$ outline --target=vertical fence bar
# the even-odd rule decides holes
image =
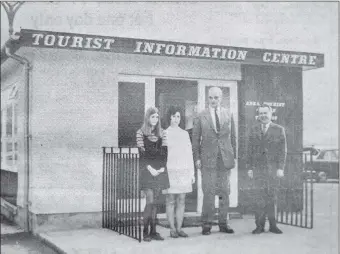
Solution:
[[[112,180],[113,192],[112,194],[113,198],[112,203],[112,207],[113,227],[112,225],[113,230],[115,230],[116,222],[116,218],[115,214],[116,206],[115,208],[116,202],[116,195],[115,191],[116,187],[116,180],[115,182],[116,174],[115,169],[116,163],[115,154],[112,147],[112,159],[113,157],[112,171],[113,175],[112,176]]]
[[[126,234],[126,220],[127,210],[126,203],[127,183],[127,169],[126,171],[127,165],[127,154],[124,153],[124,164],[123,168],[124,174],[124,182],[123,180],[124,185],[123,190],[124,190],[124,194],[123,203],[124,205],[123,212],[124,210],[123,215],[123,232],[125,236]]]
[[[105,227],[104,224],[104,211],[105,213],[104,208],[105,201],[104,194],[104,190],[105,186],[104,182],[105,176],[104,178],[105,174],[105,147],[102,148],[103,152],[103,163],[102,180],[102,225],[103,229]]]
[[[114,176],[114,164],[113,151],[113,147],[111,147],[110,159],[111,163],[110,170],[111,175],[110,178],[111,194],[110,203],[110,216],[111,216],[110,220],[110,224],[111,224],[110,228],[113,229],[114,221],[114,217],[113,212],[114,212],[113,208],[114,198],[113,191],[114,193],[114,184],[113,180]]]
[[[124,224],[123,230],[124,228],[124,233],[126,236],[127,232],[127,190],[128,192],[127,183],[127,170],[128,154],[124,154],[124,222],[123,226]]]
[[[119,166],[118,170],[119,178],[119,211],[118,218],[119,232],[121,235],[122,230],[121,226],[121,222],[122,204],[122,186],[122,161],[123,157],[122,152],[122,148],[119,148],[120,151],[119,156]]]
[[[115,216],[114,220],[115,226],[114,225],[115,231],[118,231],[118,184],[119,180],[118,169],[118,163],[119,161],[117,152],[116,154],[115,152],[114,157],[115,162],[114,164],[115,184],[115,202],[114,207],[115,205],[114,218]]]
[[[111,187],[112,189],[111,184],[111,156],[109,152],[108,157],[108,228],[111,228]]]
[[[109,166],[108,157],[107,153],[105,152],[106,167],[105,182],[105,201],[106,199],[105,204],[105,228],[108,228],[108,202],[109,204],[108,195],[108,173],[109,169],[108,171]]]
[[[128,201],[129,205],[128,204],[129,208],[129,226],[128,224],[129,228],[129,235],[132,236],[131,227],[132,222],[131,217],[132,217],[131,210],[131,186],[132,188],[131,179],[131,170],[132,172],[131,165],[132,163],[131,162],[132,158],[131,153],[131,147],[129,147],[129,173],[128,171],[129,179],[129,188],[128,197],[129,203]]]
[[[138,195],[138,235],[139,233],[138,239],[140,243],[141,241],[142,234],[141,231],[141,197],[140,180],[140,167],[138,162],[137,172],[138,186],[137,184],[138,188],[138,191],[137,189]]]
[[[135,234],[137,240],[138,238],[138,212],[137,199],[138,201],[137,193],[137,189],[138,185],[137,180],[137,155],[135,155],[134,168],[134,172],[133,170],[134,176],[134,205],[135,223]]]
[[[130,235],[129,228],[129,216],[130,218],[129,211],[129,178],[129,173],[130,167],[129,169],[130,157],[130,149],[128,149],[128,152],[126,162],[126,194],[127,194],[126,197],[126,232],[129,236]]]
[[[313,228],[314,210],[313,211],[314,207],[313,199],[314,201],[313,194],[314,194],[313,191],[313,183],[314,185],[313,181],[311,181],[310,186],[311,192],[311,196],[310,200],[312,201],[310,201],[311,207],[311,224],[310,228]],[[312,153],[311,151],[311,164],[313,164],[313,160]]]

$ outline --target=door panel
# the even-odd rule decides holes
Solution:
[[[133,148],[136,144],[136,132],[141,126],[143,122],[144,116],[144,93],[145,87],[144,83],[130,82],[119,82],[118,85],[119,86],[118,95],[119,100],[118,107],[118,141],[119,147],[127,147],[132,146]]]

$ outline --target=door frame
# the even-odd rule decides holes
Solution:
[[[145,112],[150,107],[155,105],[155,83],[156,79],[172,79],[196,81],[198,84],[198,91],[197,111],[199,112],[205,109],[205,87],[208,86],[229,87],[230,91],[230,111],[233,115],[235,124],[236,144],[236,158],[238,158],[238,100],[237,81],[231,80],[219,80],[195,78],[180,77],[166,76],[151,76],[128,74],[118,74],[118,82],[133,82],[144,83],[145,87]],[[230,207],[238,207],[238,162],[236,159],[235,166],[231,171],[230,187],[231,191],[230,196]],[[202,181],[200,171],[198,171],[197,184],[197,213],[200,214],[202,213],[203,200]],[[216,197],[215,202],[215,207],[218,208],[218,197]],[[145,204],[142,199],[142,208]],[[117,130],[118,133],[118,127]]]
[[[149,107],[154,107],[155,105],[155,77],[149,76],[129,75],[123,74],[119,74],[118,76],[118,80],[117,84],[120,82],[129,82],[144,83],[145,87],[145,99],[144,97],[145,103],[145,107],[144,114]]]

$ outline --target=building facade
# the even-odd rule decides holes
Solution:
[[[25,225],[34,232],[62,229],[101,226],[102,192],[102,147],[135,147],[135,133],[142,123],[145,110],[152,105],[160,108],[162,124],[165,128],[164,114],[170,105],[182,106],[185,113],[181,127],[190,132],[194,116],[207,106],[207,92],[210,86],[220,86],[224,95],[222,104],[230,110],[236,124],[237,148],[237,163],[231,174],[231,187],[230,206],[237,211],[242,211],[243,190],[247,187],[246,168],[247,132],[256,119],[256,106],[263,102],[269,103],[274,109],[274,121],[285,127],[289,154],[302,152],[303,125],[302,80],[303,71],[323,67],[324,54],[199,44],[67,33],[22,29],[17,40],[9,40],[1,53],[1,86],[2,148],[1,173],[6,174],[17,183],[15,202],[8,200],[1,201],[14,204],[15,218],[20,225]],[[202,194],[199,177],[195,190],[188,198],[187,213],[201,214]],[[16,56],[23,57],[27,62],[19,63]]]

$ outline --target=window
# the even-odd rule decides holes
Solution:
[[[17,92],[10,94],[12,95],[7,105],[1,110],[1,149],[1,168],[6,170],[13,171],[17,171],[16,167],[18,159],[18,115]]]

